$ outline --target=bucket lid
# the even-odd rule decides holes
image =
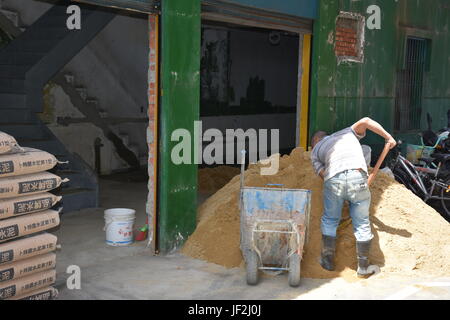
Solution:
[[[104,211],[104,215],[107,216],[134,216],[136,212],[134,209],[124,208],[112,208]]]

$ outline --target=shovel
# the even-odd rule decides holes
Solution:
[[[388,153],[390,149],[390,144],[386,143],[382,152],[371,174],[369,175],[368,180],[368,187],[372,183],[375,178],[378,171],[381,165]],[[377,274],[381,272],[380,267],[377,265],[369,265],[367,268],[367,274],[361,277],[369,277],[369,276]]]
[[[381,165],[384,160],[390,149],[390,145],[387,143],[386,143],[382,152],[371,174],[369,175],[368,180],[368,185],[370,185],[375,178],[376,175]]]

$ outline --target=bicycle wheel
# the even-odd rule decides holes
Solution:
[[[395,180],[404,185],[410,190],[417,196],[422,199],[423,199],[423,193],[415,184],[409,176],[404,170],[398,169],[394,171],[394,174]]]
[[[441,210],[441,212],[444,216],[445,219],[450,222],[450,192],[447,192],[448,189],[441,188],[441,190],[440,194],[442,199],[441,200],[441,205],[443,210]],[[445,180],[445,184],[448,185],[450,185],[450,177],[447,177]],[[448,200],[444,200],[443,198],[447,196]]]

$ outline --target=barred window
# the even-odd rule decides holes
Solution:
[[[397,71],[395,106],[395,119],[394,123],[395,130],[400,131],[416,130],[420,128],[422,112],[422,101],[423,81],[429,46],[429,40],[415,37],[407,37],[404,61],[404,67]]]

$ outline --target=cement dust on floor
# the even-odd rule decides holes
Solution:
[[[245,270],[241,268],[228,269],[217,265],[194,259],[176,253],[165,256],[152,256],[145,242],[136,243],[128,247],[112,247],[105,244],[104,223],[103,212],[106,208],[123,207],[135,209],[137,227],[145,223],[145,205],[147,194],[146,178],[136,173],[132,175],[121,175],[100,180],[100,209],[89,209],[62,215],[61,225],[56,234],[62,247],[57,253],[57,287],[60,292],[59,299],[216,299],[383,299],[387,298],[404,299],[450,299],[450,279],[413,279],[405,277],[390,277],[378,275],[368,279],[350,283],[342,279],[303,279],[300,288],[289,288],[286,275],[272,276],[263,275],[258,286],[248,286],[245,281]],[[81,289],[68,290],[65,280],[71,275],[65,272],[70,265],[79,266],[81,271]]]

